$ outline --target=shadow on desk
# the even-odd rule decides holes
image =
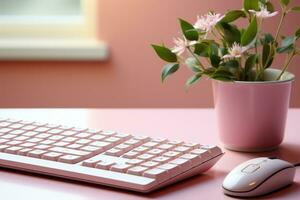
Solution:
[[[27,182],[30,178],[30,185],[34,187],[39,188],[48,187],[49,184],[51,184],[52,189],[59,191],[68,192],[68,191],[73,192],[78,190],[73,187],[85,187],[89,189],[95,189],[101,191],[107,191],[126,194],[147,199],[152,199],[164,196],[173,193],[177,192],[181,192],[197,186],[198,187],[202,185],[204,188],[206,184],[210,185],[212,181],[215,181],[215,179],[221,177],[225,177],[226,173],[221,171],[212,170],[207,172],[207,173],[196,175],[192,177],[185,179],[149,193],[144,194],[128,190],[126,190],[105,186],[89,183],[71,180],[58,177],[49,176],[41,174],[36,174],[24,171],[21,171],[13,169],[4,168],[0,167],[0,170],[9,173],[11,173],[17,176],[24,176],[23,182]]]
[[[300,163],[300,145],[291,144],[287,143],[285,143],[281,145],[280,144],[279,148],[273,151],[260,153],[256,153],[253,155],[256,155],[258,157],[266,156],[267,157],[277,157],[280,159],[282,159],[295,164],[296,163]]]

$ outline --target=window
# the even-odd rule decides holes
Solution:
[[[8,60],[15,59],[28,60],[35,59],[42,60],[47,59],[72,60],[76,59],[83,60],[98,60],[103,59],[107,56],[107,52],[105,43],[98,40],[96,36],[97,28],[96,24],[97,4],[97,0],[7,0],[0,0],[0,59],[4,59]]]

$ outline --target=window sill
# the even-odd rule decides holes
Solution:
[[[92,39],[27,39],[6,39],[2,38],[0,41],[0,60],[18,60],[22,61],[27,60],[35,60],[68,61],[86,61],[98,61],[107,59],[108,55],[108,48],[105,42]]]

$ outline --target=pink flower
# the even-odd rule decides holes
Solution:
[[[197,17],[197,20],[195,24],[194,23],[194,28],[197,29],[207,32],[210,32],[215,26],[219,21],[223,19],[224,15],[222,17],[221,14],[218,14],[212,13],[211,12],[203,16]]]
[[[250,10],[248,11],[255,14],[257,18],[261,19],[268,18],[272,17],[278,14],[278,12],[277,11],[272,13],[269,12],[265,6],[261,6],[260,9],[260,11]]]
[[[174,41],[175,45],[171,50],[171,51],[179,56],[180,55],[185,52],[186,48],[193,45],[197,43],[196,41],[188,41],[184,38],[185,39],[178,38],[174,38]]]
[[[239,58],[241,57],[243,53],[248,49],[245,47],[239,46],[241,45],[235,42],[232,46],[232,47],[228,49],[229,54],[223,56],[222,58],[224,59]]]

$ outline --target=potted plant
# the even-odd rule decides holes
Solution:
[[[212,79],[215,109],[217,114],[219,133],[221,141],[226,148],[239,151],[264,151],[276,148],[283,140],[287,111],[288,111],[291,85],[294,78],[293,74],[287,72],[288,67],[293,58],[300,53],[296,43],[300,36],[300,27],[292,36],[280,36],[281,28],[288,13],[300,11],[300,7],[289,7],[289,0],[280,0],[282,12],[276,12],[270,0],[243,0],[243,10],[230,10],[224,15],[212,12],[202,16],[198,16],[196,23],[192,24],[182,19],[179,19],[182,37],[174,39],[175,47],[169,48],[163,45],[152,45],[157,55],[167,63],[163,68],[161,75],[162,81],[178,70],[183,63],[195,74],[185,82],[187,87],[196,83],[204,76]],[[274,35],[263,31],[263,25],[269,18],[281,14],[277,29]],[[274,58],[279,54],[285,54],[286,59],[280,70],[271,68]],[[247,27],[240,27],[234,23],[239,20],[247,20]]]

